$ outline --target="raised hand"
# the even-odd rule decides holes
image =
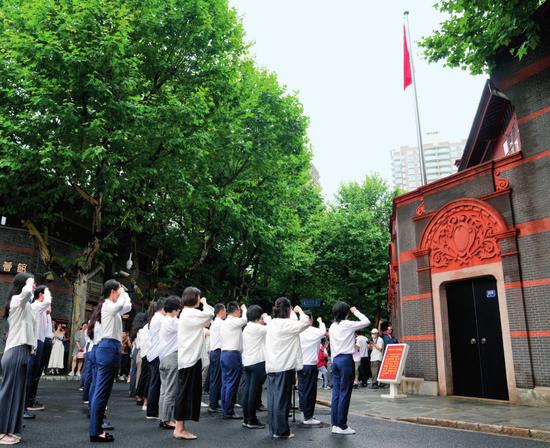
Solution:
[[[293,310],[297,314],[301,314],[303,312],[300,306],[296,305]]]
[[[357,312],[357,308],[353,306],[353,307],[350,308],[351,313],[354,314]]]

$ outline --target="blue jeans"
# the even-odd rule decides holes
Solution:
[[[111,393],[116,374],[120,366],[121,354],[121,342],[115,339],[102,339],[98,345],[95,353],[96,369],[97,373],[93,387],[93,393],[90,404],[90,436],[97,436],[103,433],[102,427],[106,406]]]
[[[222,412],[223,416],[230,416],[234,414],[234,407],[236,399],[236,396],[243,367],[242,364],[242,357],[240,351],[222,351],[221,356],[221,365],[222,377],[221,396]]]
[[[347,429],[347,419],[354,380],[355,368],[353,358],[351,354],[340,354],[333,359],[332,368],[332,381],[333,383],[331,409],[331,422],[332,426],[337,426],[343,429]]]

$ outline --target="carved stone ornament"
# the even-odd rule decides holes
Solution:
[[[442,208],[432,219],[426,229],[422,240],[421,249],[430,249],[430,268],[442,270],[457,269],[489,262],[500,257],[500,248],[495,236],[506,229],[506,225],[498,212],[484,202],[474,199],[466,199],[455,201]]]
[[[505,178],[499,177],[501,173],[500,171],[495,171],[494,176],[495,187],[496,191],[500,191],[507,190],[509,187],[509,179]]]
[[[424,202],[423,198],[420,203],[416,209],[416,216],[423,216],[425,213],[425,209]]]

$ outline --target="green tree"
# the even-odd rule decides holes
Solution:
[[[315,272],[320,282],[321,293],[327,306],[325,310],[326,314],[335,301],[344,300],[377,319],[385,314],[385,303],[387,292],[388,247],[390,240],[389,222],[394,194],[380,177],[376,175],[367,177],[362,183],[350,183],[341,187],[336,198],[336,203],[331,205],[320,221],[315,243],[317,257]]]
[[[236,67],[245,50],[240,24],[225,0],[163,0],[142,2],[133,0],[6,0],[0,6],[0,192],[6,212],[20,216],[40,242],[45,262],[55,265],[61,261],[50,253],[45,232],[39,230],[73,214],[90,230],[87,242],[74,266],[75,307],[73,325],[83,318],[87,280],[98,270],[101,257],[105,256],[121,231],[140,232],[148,225],[160,232],[174,222],[173,211],[166,205],[171,197],[179,209],[190,208],[188,199],[194,199],[191,180],[199,176],[201,164],[205,164],[214,133],[216,105],[227,87],[238,74]]]
[[[547,0],[440,0],[434,6],[448,17],[441,24],[440,29],[434,31],[432,36],[424,37],[421,43],[425,54],[430,62],[444,60],[446,65],[452,67],[459,67],[470,70],[472,74],[479,74],[490,70],[494,62],[494,56],[500,48],[507,48],[512,55],[520,59],[540,43],[540,28],[534,18],[535,13]]]

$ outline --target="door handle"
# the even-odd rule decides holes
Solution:
[[[484,337],[482,337],[481,340],[481,344],[483,344],[483,345],[487,343],[487,339]]]
[[[471,338],[470,340],[470,344],[472,345],[475,345],[477,342],[475,338]]]

